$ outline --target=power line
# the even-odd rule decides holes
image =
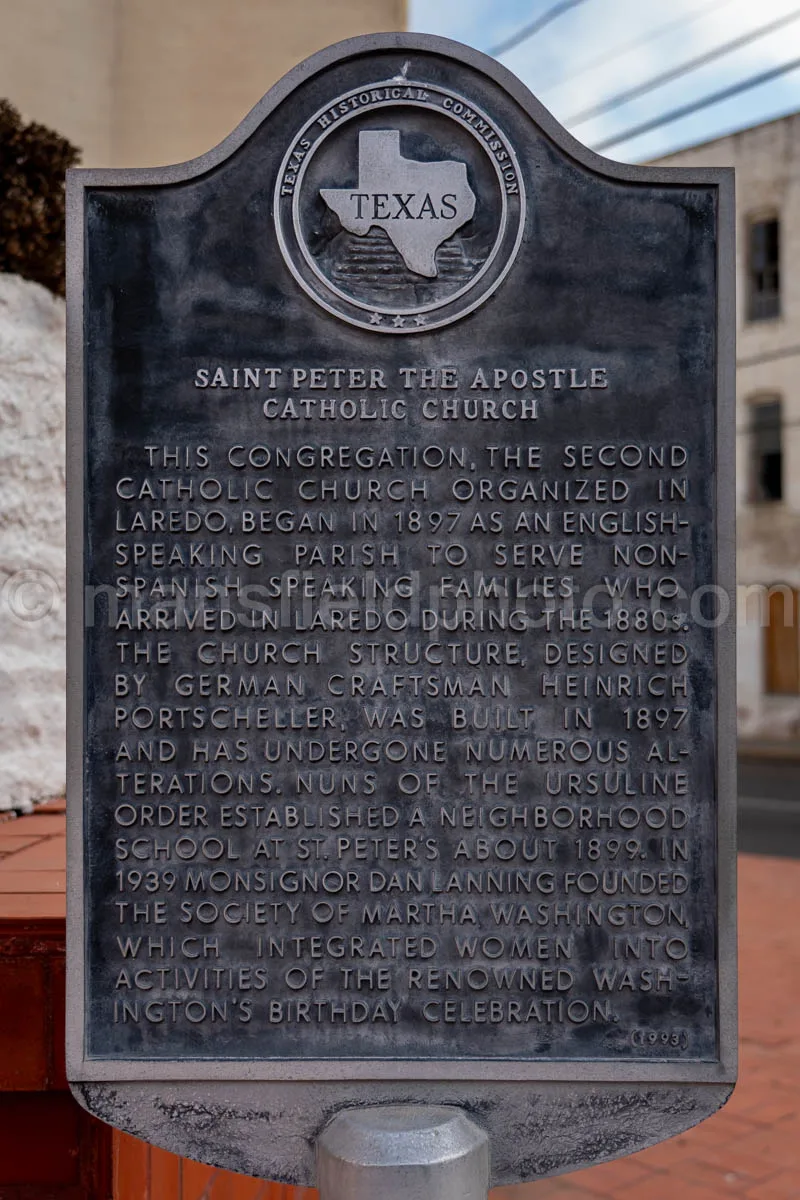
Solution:
[[[538,18],[522,28],[518,32],[488,51],[491,56],[497,57],[518,45],[532,36],[563,13],[587,1],[585,0],[562,0]]]
[[[668,23],[658,29],[623,44],[610,52],[589,60],[576,68],[576,75],[566,76],[552,84],[544,83],[544,87],[558,88],[574,81],[578,73],[583,74],[611,62],[629,52],[639,48],[678,28],[687,26],[711,12],[731,4],[734,0],[714,0],[710,4],[690,15]]]
[[[800,9],[795,9],[790,13],[734,39],[666,71],[643,83],[621,92],[567,119],[564,123],[569,127],[573,127],[612,110],[627,102],[756,40],[800,18]]]
[[[730,87],[718,91],[691,103],[682,106],[604,140],[591,148],[598,152],[604,150],[689,115],[697,111],[737,95],[744,91],[770,81],[800,67],[800,57],[780,66],[758,74]]]

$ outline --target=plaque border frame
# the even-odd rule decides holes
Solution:
[[[389,33],[352,37],[321,50],[293,68],[269,90],[231,134],[205,154],[183,163],[154,168],[80,168],[67,171],[67,442],[67,1027],[66,1048],[67,1076],[71,1083],[185,1081],[398,1082],[597,1083],[734,1084],[737,1072],[736,817],[736,758],[735,395],[735,217],[733,168],[668,168],[622,164],[596,154],[570,135],[515,75],[489,56],[449,39],[425,34]],[[84,488],[85,412],[84,341],[85,193],[91,189],[168,185],[195,179],[227,160],[298,85],[336,64],[379,51],[442,54],[486,75],[511,98],[562,152],[593,173],[622,183],[675,184],[716,188],[717,234],[717,309],[714,584],[730,597],[729,617],[715,631],[716,696],[718,1057],[712,1060],[512,1059],[279,1059],[274,1060],[94,1058],[85,1055],[85,898],[82,873],[84,851],[83,800],[85,668],[84,625]]]

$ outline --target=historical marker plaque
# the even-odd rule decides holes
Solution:
[[[72,833],[71,1077],[91,1109],[141,1134],[227,1165],[302,1180],[308,1152],[286,1146],[342,1103],[416,1097],[482,1107],[490,1126],[527,1110],[540,1158],[495,1132],[497,1180],[552,1171],[633,1148],[690,1124],[721,1103],[733,1077],[732,775],[733,771],[730,173],[621,168],[578,147],[504,70],[439,39],[389,36],[356,41],[316,56],[276,88],[221,148],[184,167],[71,174]],[[240,1134],[256,1104],[277,1134],[270,1149]],[[579,1148],[558,1142],[571,1119],[588,1132]],[[637,1112],[620,1133],[619,1097]]]

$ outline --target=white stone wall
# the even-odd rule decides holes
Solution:
[[[63,794],[65,785],[65,642],[64,603],[65,578],[64,377],[64,303],[37,284],[0,273],[0,810],[29,810],[33,802]]]
[[[784,583],[800,589],[800,112],[657,160],[667,166],[732,166],[736,169],[737,247],[737,537],[740,600],[746,588]],[[764,692],[764,632],[758,604],[740,604],[738,635],[738,701],[740,734],[767,737],[800,737],[800,698],[769,696]],[[751,422],[750,405],[756,396],[774,393],[782,399],[784,501],[759,505],[749,503],[750,468],[748,428]],[[780,222],[781,315],[774,319],[750,322],[747,318],[746,269],[749,221],[776,215]]]

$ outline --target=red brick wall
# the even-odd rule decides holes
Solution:
[[[115,1131],[114,1138],[114,1200],[316,1200],[317,1193],[313,1190],[272,1183],[221,1170],[184,1159]]]
[[[111,1130],[88,1116],[74,1100],[67,1087],[64,1065],[64,923],[62,918],[0,919],[0,1200],[109,1200],[111,1193]]]

